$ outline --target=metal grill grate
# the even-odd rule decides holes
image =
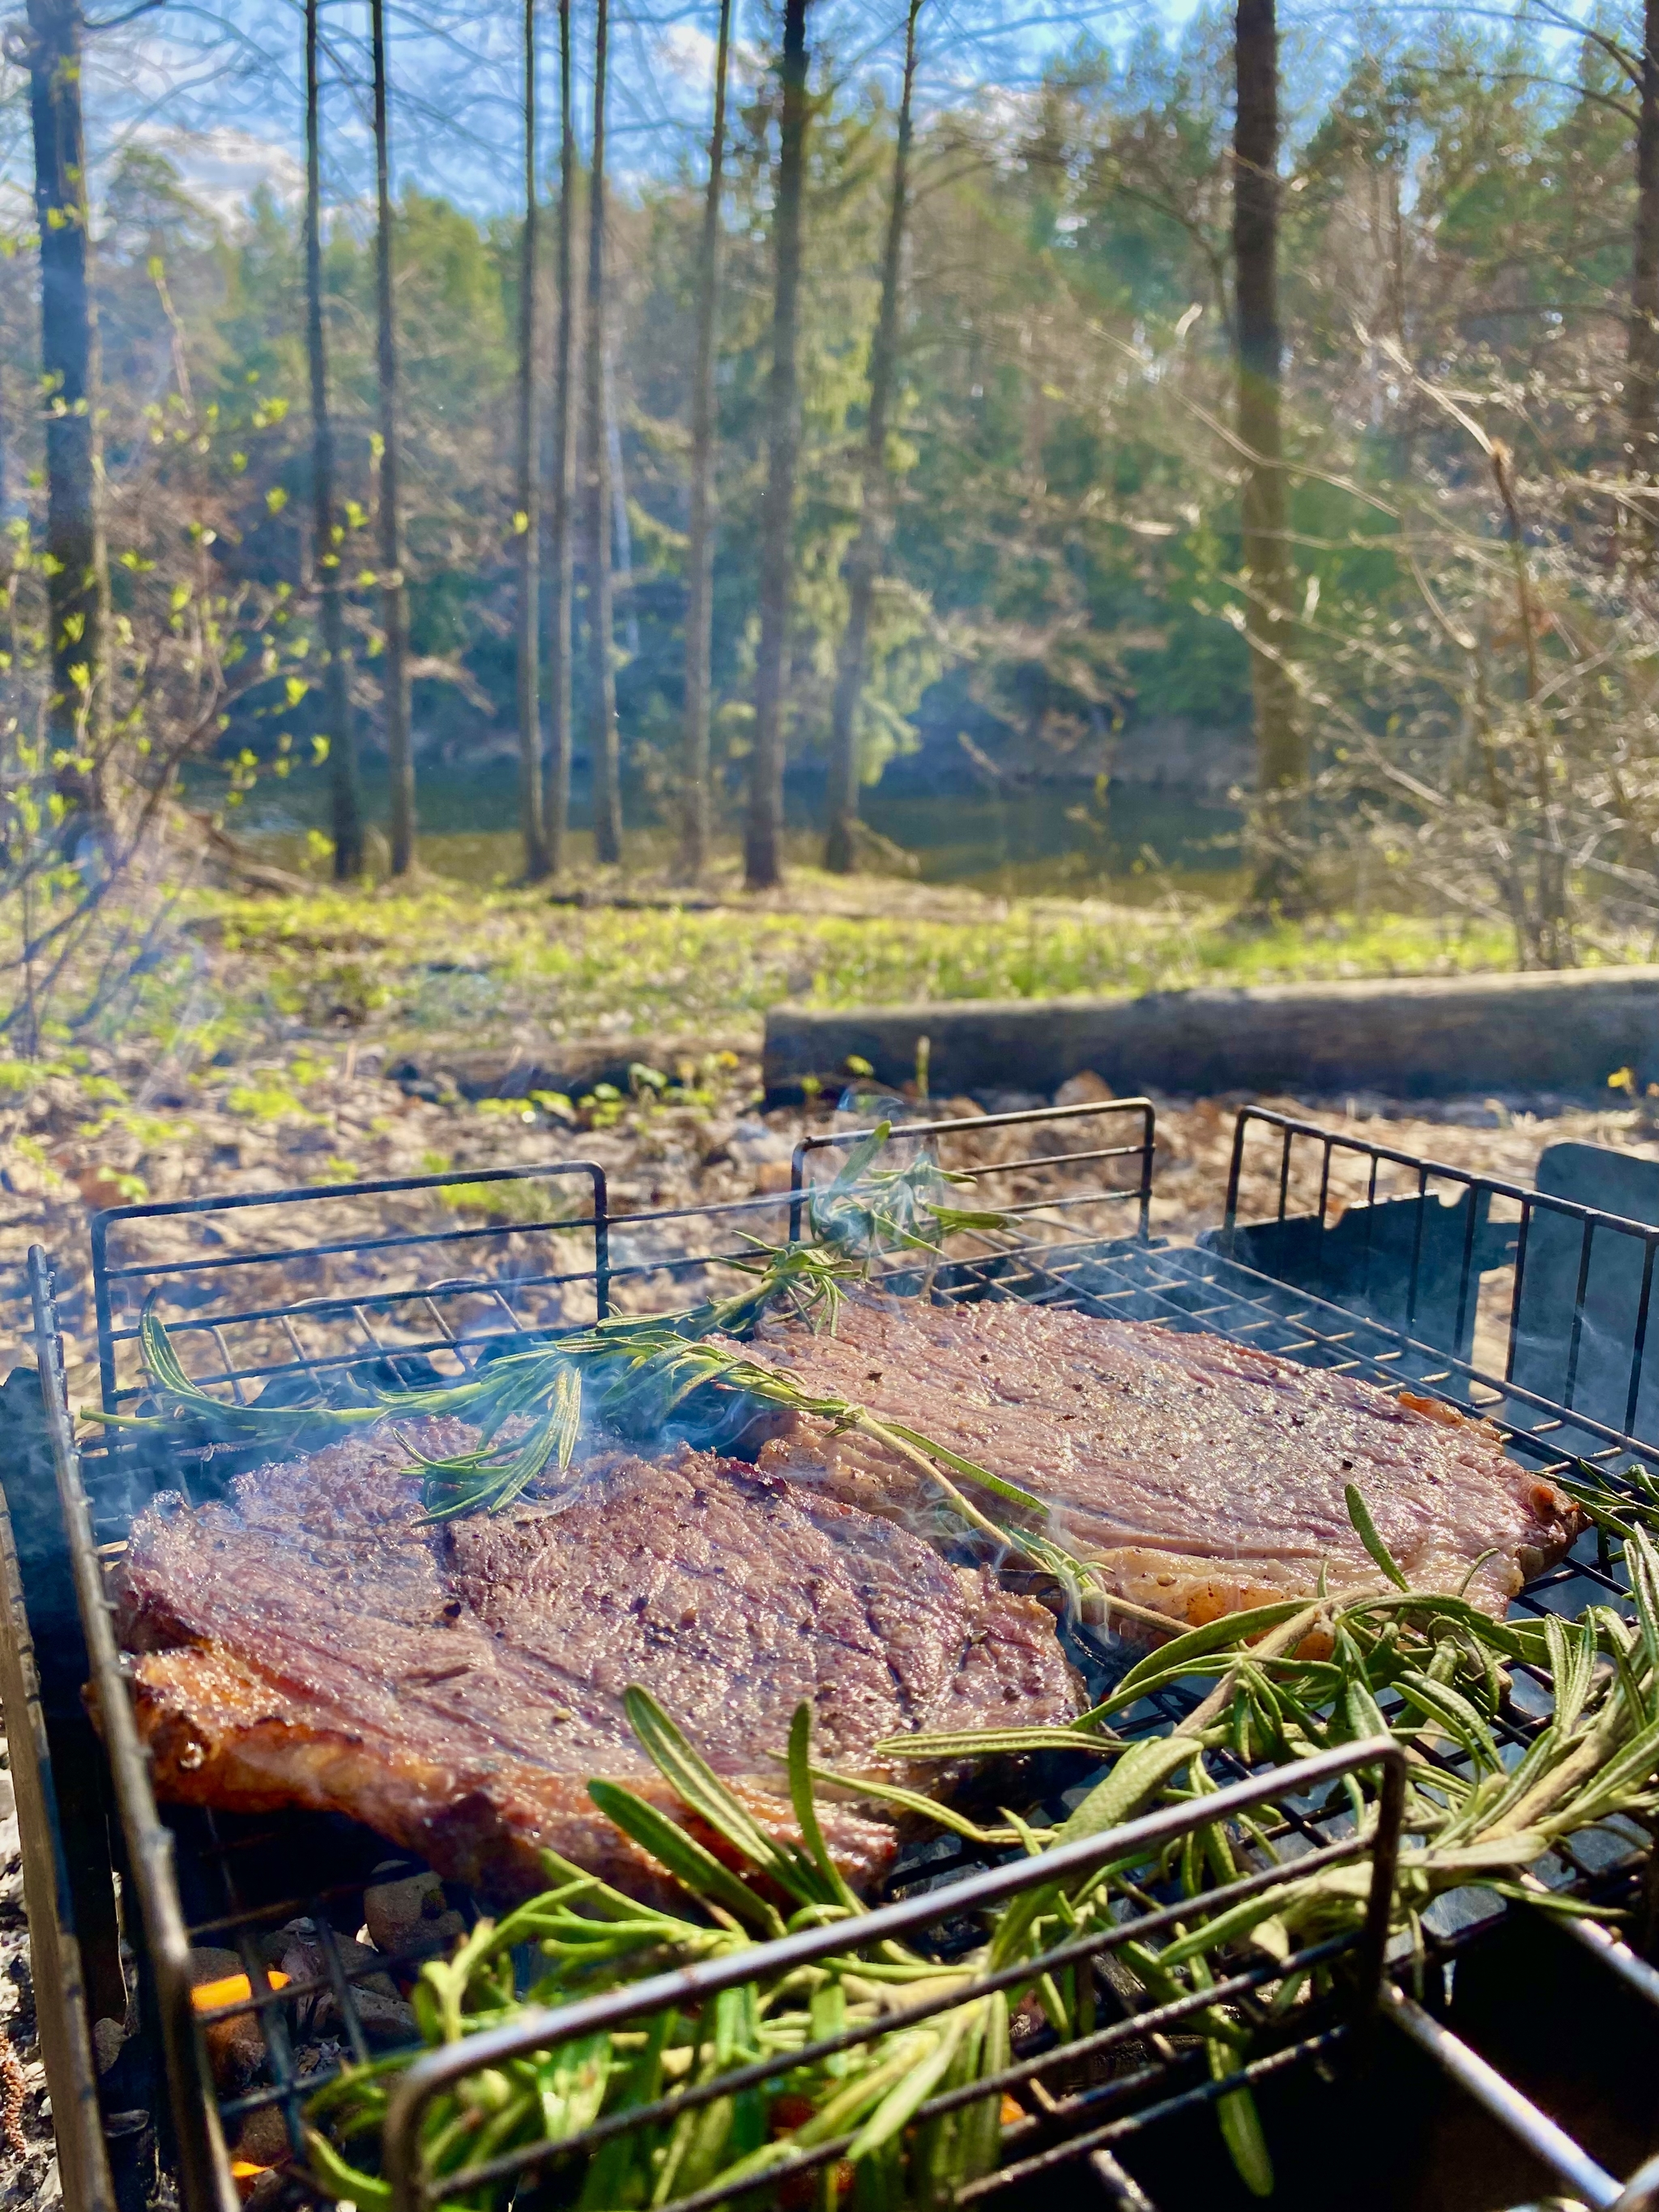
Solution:
[[[1196,1246],[1162,1244],[1148,1231],[1156,1133],[1151,1105],[1133,1100],[908,1127],[896,1139],[969,1177],[1015,1226],[954,1236],[945,1255],[886,1255],[876,1266],[890,1288],[945,1299],[1019,1298],[1222,1334],[1293,1358],[1423,1392],[1502,1421],[1512,1450],[1541,1468],[1581,1455],[1609,1482],[1659,1455],[1605,1414],[1609,1362],[1583,1358],[1608,1332],[1609,1299],[1626,1300],[1625,1411],[1646,1413],[1648,1313],[1657,1230],[1252,1109],[1240,1115],[1222,1226]],[[613,1218],[601,1170],[587,1163],[117,1209],[93,1224],[100,1377],[106,1410],[138,1402],[137,1314],[152,1295],[190,1371],[238,1401],[338,1400],[367,1376],[382,1384],[460,1374],[506,1344],[556,1334],[611,1312],[661,1310],[732,1285],[753,1243],[802,1235],[814,1191],[862,1132],[836,1128],[799,1146],[789,1195]],[[358,1991],[389,1962],[352,1960],[337,1920],[386,1849],[341,1822],[157,1815],[125,1696],[100,1566],[159,1483],[210,1498],[252,1456],[207,1444],[161,1468],[120,1440],[76,1454],[70,1434],[48,1269],[39,1255],[31,1266],[56,1462],[131,1878],[141,1909],[187,2199],[203,2211],[238,2201],[223,2143],[256,2112],[278,2111],[297,2150],[301,2100],[343,2056],[361,2060],[373,2047]],[[1080,2158],[1111,2191],[1115,2147],[1227,2091],[1165,2033],[1181,2025],[1128,2008],[1089,1962],[1108,2019],[1090,2049],[1031,2050],[998,2082],[1024,2106],[1005,2130],[1003,2166],[971,2192],[994,2196]],[[1358,1961],[1332,1979],[1323,2011],[1276,2023],[1253,1994],[1284,1970],[1245,1967],[1231,1993],[1262,2031],[1248,2078],[1264,2081],[1326,2059],[1352,2034],[1381,1969],[1374,1921]],[[1587,2203],[1613,2203],[1620,2186],[1515,2093],[1474,2078],[1464,2047],[1389,1985],[1387,2008]],[[1034,1880],[1026,1869],[987,1869],[947,1843],[899,1872],[894,1929],[927,1930]],[[1549,1866],[1553,1883],[1622,1897],[1645,1838],[1601,1831]],[[1522,1595],[1534,1613],[1623,1595],[1603,1547],[1593,1539]],[[387,2170],[408,2212],[422,2200],[406,2133],[443,2069],[427,2061],[412,2073],[386,2139]],[[189,1996],[191,1944],[236,1951],[250,1994],[201,2015]],[[1544,1390],[1553,1322],[1540,1285],[1560,1285],[1559,1255],[1537,1256],[1565,1233],[1580,1251],[1558,1397]],[[204,2043],[257,2018],[264,2076],[222,2094]],[[276,1987],[262,1938],[298,1918],[311,1923],[315,1970]],[[1288,1816],[1297,1852],[1353,1854],[1340,1826],[1314,1796]],[[1575,1937],[1648,2003],[1659,2002],[1659,1975],[1594,1928]],[[1253,1775],[1224,1753],[1212,1761],[1218,1784],[1247,1803],[1283,1799],[1292,1777]],[[1241,1220],[1253,1146],[1273,1146],[1276,1205],[1266,1221]],[[1176,1723],[1196,1700],[1164,1691],[1128,1717],[1143,1732]],[[525,2028],[522,2050],[586,2033],[580,2007]],[[1297,1778],[1310,1794],[1377,1752],[1360,1747]],[[301,2075],[319,2013],[337,2023],[335,2057]],[[1149,1898],[1145,1919],[1092,1945],[1103,1955],[1136,1930],[1155,1938],[1170,1908]],[[1089,2061],[1116,2070],[1050,2094],[1043,2077]],[[1438,1931],[1443,1958],[1469,1940],[1478,1916]],[[637,1989],[611,2002],[637,2023],[653,1997]],[[1475,1329],[1482,1316],[1507,1333],[1496,1362]],[[1548,1711],[1548,1681],[1540,1674],[1516,1699]],[[1504,1723],[1517,1750],[1537,1723]],[[1507,1314],[1490,1292],[1508,1268]],[[686,2002],[679,1976],[659,2002]],[[464,2072],[489,2056],[470,2043]],[[1308,1966],[1334,1969],[1332,1946]]]

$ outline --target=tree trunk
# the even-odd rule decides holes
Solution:
[[[395,878],[407,875],[415,865],[416,834],[415,778],[411,747],[407,602],[401,545],[397,353],[395,325],[384,0],[370,0],[377,191],[376,270],[377,291],[377,370],[380,443],[379,524],[386,671],[384,683],[390,799],[391,872]]]
[[[1636,152],[1636,186],[1630,324],[1627,342],[1626,403],[1629,475],[1637,485],[1659,486],[1659,0],[1645,0]],[[1659,503],[1651,495],[1641,501],[1631,531],[1642,567],[1651,567],[1659,542]]]
[[[321,267],[320,128],[318,65],[319,0],[306,0],[305,32],[307,177],[305,227],[307,350],[313,425],[313,488],[314,561],[320,601],[324,653],[324,718],[329,752],[334,877],[343,882],[362,874],[362,830],[344,633],[341,557],[343,534],[334,518],[334,441],[329,408]]]
[[[807,115],[806,0],[785,0],[779,164],[774,220],[775,286],[768,419],[769,459],[760,544],[760,634],[755,684],[755,714],[745,848],[745,880],[750,889],[769,888],[781,881],[783,803],[783,695],[792,593],[792,526],[799,440],[797,365],[801,231]]]
[[[611,497],[613,573],[613,601],[618,580],[622,592],[621,627],[625,649],[630,661],[638,659],[641,645],[637,608],[635,602],[630,528],[627,510],[626,482],[618,414],[616,408],[612,358],[607,350],[604,361],[604,392],[609,476]]]
[[[546,817],[549,866],[555,877],[563,870],[567,857],[573,724],[572,639],[575,434],[574,246],[574,192],[577,164],[572,103],[571,0],[559,0],[561,112],[560,199],[557,248],[558,318],[554,374],[553,468],[550,550],[551,593],[550,659],[550,750]]]
[[[1238,0],[1235,50],[1237,80],[1233,230],[1236,265],[1239,436],[1247,451],[1243,502],[1243,558],[1245,574],[1245,628],[1250,652],[1261,811],[1270,849],[1258,866],[1253,899],[1259,905],[1283,904],[1294,891],[1295,869],[1273,852],[1286,827],[1285,796],[1305,780],[1306,760],[1287,664],[1292,638],[1280,406],[1281,343],[1277,298],[1279,125],[1275,0]]]
[[[621,861],[623,833],[613,647],[611,490],[605,399],[605,124],[608,27],[608,0],[597,0],[592,153],[590,184],[589,238],[584,370],[586,604],[589,665],[588,727],[594,799],[595,854],[601,866]]]
[[[89,245],[81,82],[82,19],[80,0],[27,0],[28,49],[40,255],[48,507],[46,536],[52,676],[48,727],[54,791],[66,810],[65,837],[101,836],[107,808],[102,778],[107,682],[105,659],[106,580],[97,495],[95,324],[88,278]]]
[[[696,881],[708,864],[710,827],[710,746],[712,596],[715,510],[714,474],[717,430],[714,375],[720,276],[720,229],[732,0],[721,0],[718,30],[709,161],[698,267],[696,333],[691,416],[691,459],[684,674],[684,708],[679,872],[689,882]]]
[[[544,818],[544,779],[539,665],[540,602],[538,477],[539,436],[536,400],[538,319],[538,187],[536,172],[535,0],[523,0],[523,118],[525,210],[520,255],[520,347],[518,402],[519,467],[514,526],[518,539],[517,691],[525,878],[532,883],[549,872]]]
[[[923,0],[909,0],[907,19],[904,70],[878,311],[870,360],[870,384],[862,472],[860,525],[848,558],[848,615],[839,657],[831,725],[825,866],[833,872],[851,872],[855,866],[854,838],[859,802],[859,767],[855,717],[864,684],[872,606],[890,529],[886,452],[888,420],[897,367],[899,299],[906,218],[916,53],[916,26]]]

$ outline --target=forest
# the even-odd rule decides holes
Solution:
[[[1659,407],[1659,24],[1524,5],[1510,17],[1419,8],[1279,22],[1271,0],[1186,18],[1079,14],[1027,83],[1000,82],[983,23],[923,0],[879,21],[813,0],[710,14],[702,125],[651,161],[604,135],[642,50],[605,0],[530,0],[501,26],[516,66],[518,207],[469,205],[422,178],[425,110],[398,98],[399,52],[419,15],[319,4],[272,20],[307,102],[283,123],[292,168],[228,213],[192,193],[186,161],[82,100],[106,32],[71,0],[35,0],[7,34],[0,310],[1,888],[21,932],[15,1019],[112,884],[193,836],[246,857],[258,822],[304,825],[309,867],[411,881],[441,791],[513,778],[524,883],[656,872],[690,886],[740,839],[748,885],[775,884],[793,854],[842,872],[915,866],[860,816],[884,779],[937,793],[1057,790],[1086,842],[1126,778],[1234,798],[1244,811],[1240,922],[1370,907],[1504,931],[1523,967],[1644,954],[1659,909],[1654,465]],[[344,115],[377,157],[344,185],[329,143]]]

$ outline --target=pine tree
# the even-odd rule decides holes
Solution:
[[[52,676],[48,721],[54,790],[66,811],[68,838],[105,835],[106,805],[102,772],[106,708],[106,627],[107,583],[98,503],[96,328],[88,276],[89,225],[81,84],[83,19],[79,0],[28,0],[27,21],[40,277],[42,372],[49,404],[45,410],[48,509],[46,542]]]
[[[691,414],[691,462],[686,605],[684,746],[682,768],[680,872],[688,882],[696,881],[707,866],[710,826],[709,746],[713,576],[715,526],[714,468],[717,432],[714,383],[714,362],[720,275],[720,236],[732,0],[720,0],[714,73],[713,118],[697,272],[697,320]]]
[[[554,371],[554,407],[550,565],[551,572],[550,663],[550,720],[548,793],[545,814],[550,870],[556,878],[567,860],[573,730],[573,636],[575,426],[574,223],[577,157],[573,118],[571,0],[559,0],[561,125],[559,216],[556,247],[558,306]]]
[[[589,746],[593,782],[596,858],[602,866],[621,861],[623,832],[612,617],[611,487],[605,397],[606,294],[605,136],[608,34],[608,0],[597,0],[584,381],[585,417],[586,613],[589,664]]]
[[[525,200],[520,268],[517,510],[514,518],[518,552],[517,633],[517,696],[524,870],[526,881],[541,880],[549,872],[543,810],[544,799],[539,672],[540,591],[539,580],[538,428],[537,388],[538,194],[536,170],[536,0],[523,0],[522,32],[523,76],[522,119]]]
[[[1629,475],[1650,491],[1636,520],[1635,535],[1643,566],[1651,566],[1659,541],[1659,0],[1644,0],[1644,47],[1639,62],[1639,100],[1636,140],[1636,191],[1626,393]]]
[[[1235,47],[1237,94],[1233,198],[1239,435],[1246,452],[1243,501],[1243,556],[1246,575],[1245,626],[1250,648],[1259,792],[1270,835],[1277,845],[1276,802],[1306,776],[1306,753],[1297,724],[1296,695],[1286,664],[1291,645],[1281,410],[1282,339],[1278,304],[1279,176],[1278,46],[1274,0],[1238,0]],[[1258,869],[1252,898],[1258,907],[1283,906],[1295,898],[1294,870],[1272,849]]]

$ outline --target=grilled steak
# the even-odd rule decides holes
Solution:
[[[1079,1556],[1100,1562],[1110,1589],[1131,1601],[1195,1626],[1236,1609],[1317,1590],[1322,1567],[1333,1594],[1384,1586],[1345,1509],[1344,1486],[1356,1484],[1390,1553],[1415,1587],[1466,1594],[1496,1615],[1525,1579],[1562,1555],[1583,1524],[1576,1508],[1550,1485],[1505,1457],[1492,1429],[1437,1403],[1299,1365],[1222,1340],[1012,1302],[951,1307],[905,1299],[847,1306],[831,1334],[777,1324],[745,1351],[788,1369],[805,1387],[896,1420],[1041,1498],[1050,1509],[1052,1534]],[[915,1514],[927,1487],[910,1466],[869,1439],[801,1417],[763,1448],[760,1465],[872,1510]]]
[[[423,1528],[418,1472],[396,1437],[378,1433],[240,1477],[228,1503],[191,1509],[175,1496],[161,1499],[134,1524],[121,1577],[121,1609],[140,1723],[163,1796],[250,1812],[296,1804],[344,1812],[426,1858],[439,1872],[501,1897],[542,1888],[544,1846],[635,1889],[653,1887],[648,1864],[586,1797],[588,1777],[622,1777],[662,1802],[667,1795],[629,1732],[621,1698],[630,1683],[647,1686],[774,1831],[793,1831],[776,1765],[795,1705],[811,1700],[820,1759],[872,1772],[871,1744],[903,1730],[1058,1720],[1076,1711],[1073,1685],[1048,1614],[884,1521],[712,1454],[647,1462],[618,1454],[591,1462],[574,1496]],[[829,1841],[850,1879],[869,1879],[891,1854],[890,1827],[839,1808],[829,1814]],[[472,1433],[454,1420],[410,1425],[428,1457],[465,1447]]]

